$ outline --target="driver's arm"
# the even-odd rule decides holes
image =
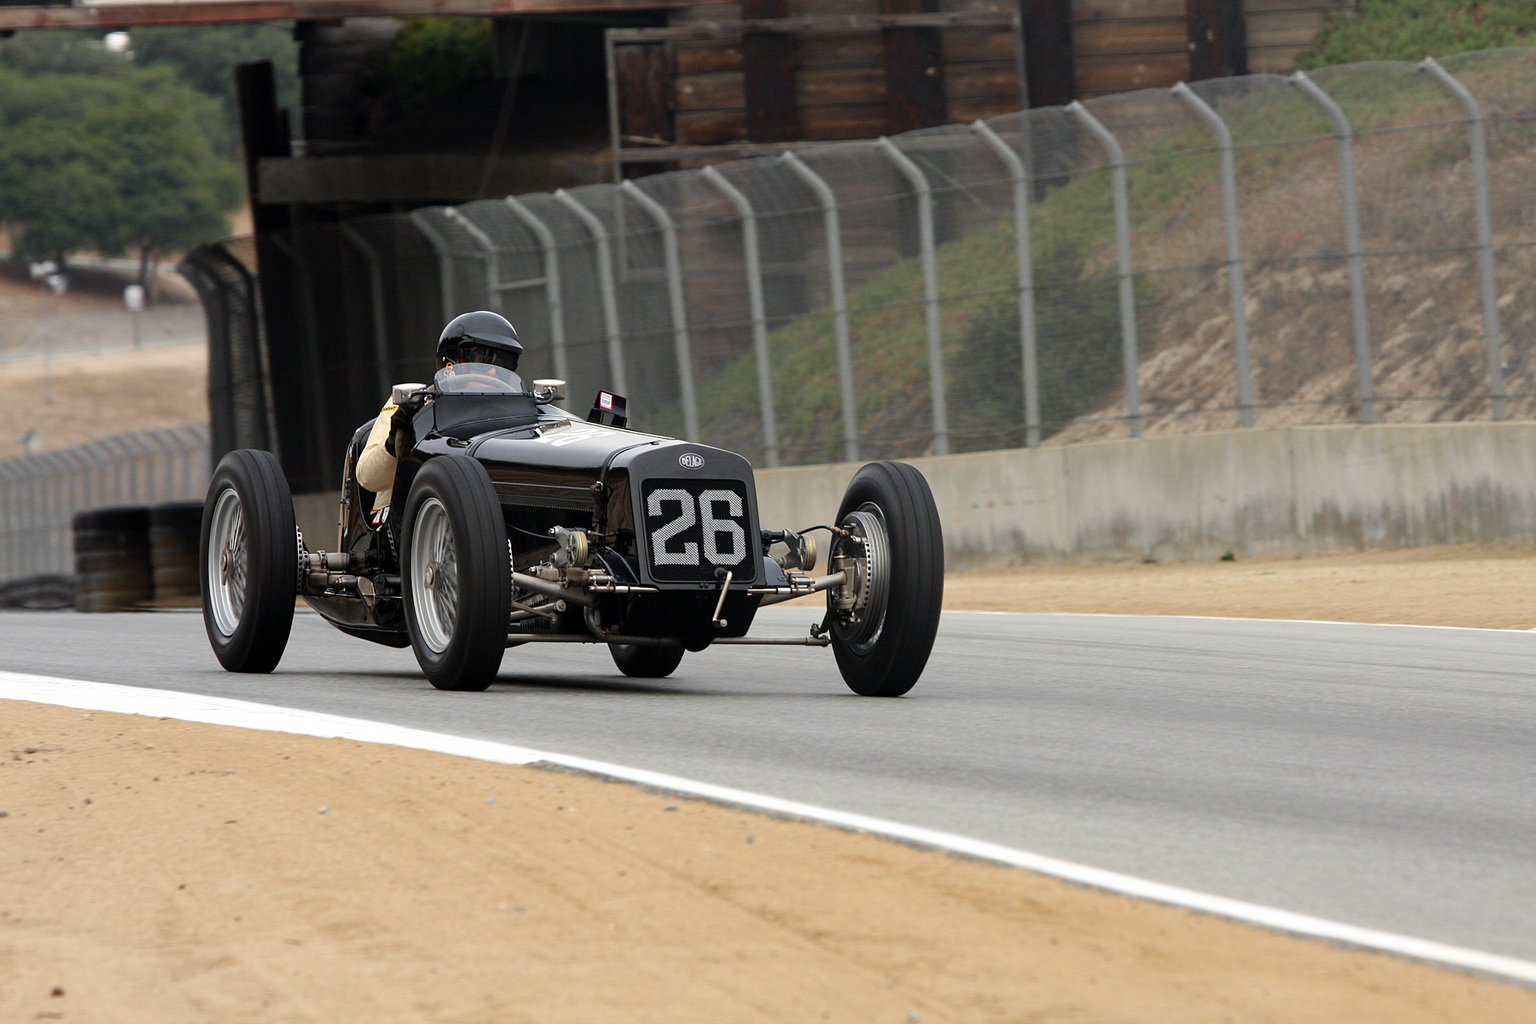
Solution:
[[[381,410],[369,435],[356,467],[356,479],[362,488],[380,495],[383,504],[388,504],[394,482],[398,461],[395,455],[389,452],[386,445],[391,433],[393,415],[398,407],[392,397]]]

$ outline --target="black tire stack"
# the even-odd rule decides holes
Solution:
[[[198,574],[199,540],[203,509],[203,501],[167,503],[151,507],[148,516],[149,542],[154,600],[157,606],[195,607],[199,600],[199,581]]]
[[[75,595],[75,609],[81,612],[105,612],[126,610],[149,600],[153,597],[153,579],[150,555],[149,510],[141,506],[104,508],[77,513],[72,520],[78,585]]]
[[[0,583],[0,608],[10,608],[36,610],[55,610],[73,607],[77,588],[77,581],[73,575],[59,574],[43,574]]]
[[[79,512],[72,519],[78,585],[74,595],[75,610],[82,612],[112,612],[141,607],[153,601],[156,605],[195,606],[199,599],[198,548],[203,502],[174,502],[151,507],[135,506],[115,507]]]

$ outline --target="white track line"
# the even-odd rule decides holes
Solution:
[[[1380,931],[1173,886],[948,833],[650,771],[512,745],[315,712],[190,693],[0,672],[0,698],[90,710],[142,715],[284,733],[394,745],[505,764],[550,764],[699,798],[860,831],[1024,869],[1103,890],[1245,922],[1274,930],[1536,984],[1536,962]]]

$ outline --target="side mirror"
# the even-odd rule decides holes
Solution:
[[[427,385],[419,383],[403,383],[394,385],[391,390],[390,403],[398,407],[405,404],[412,396],[424,391]]]
[[[627,400],[623,397],[607,391],[599,391],[586,421],[602,425],[622,428],[627,426]]]
[[[536,379],[532,381],[533,395],[537,403],[544,404],[563,400],[567,397],[566,386],[566,381],[558,379]]]

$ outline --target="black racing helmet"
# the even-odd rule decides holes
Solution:
[[[436,355],[439,369],[450,363],[489,363],[515,372],[523,349],[510,322],[497,313],[482,310],[463,314],[455,318],[444,328],[438,343]]]

